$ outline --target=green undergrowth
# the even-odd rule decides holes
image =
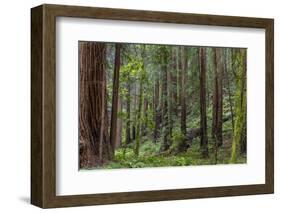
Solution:
[[[229,144],[229,140],[223,141],[226,143],[217,150],[217,160],[215,153],[215,147],[212,141],[209,142],[209,157],[204,159],[201,154],[200,147],[200,139],[195,139],[190,147],[184,152],[176,154],[167,152],[161,153],[160,143],[153,143],[152,141],[148,140],[142,143],[140,146],[139,156],[135,155],[132,145],[129,145],[125,148],[119,148],[115,151],[115,155],[114,160],[109,162],[101,168],[111,169],[124,168],[134,168],[157,167],[184,166],[201,165],[230,164],[231,149],[231,145]],[[246,163],[246,157],[241,155],[238,159],[236,163]]]

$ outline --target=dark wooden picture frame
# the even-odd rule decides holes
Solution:
[[[212,197],[246,195],[274,193],[274,19],[240,17],[178,13],[147,11],[119,9],[99,8],[74,6],[52,5],[42,5],[31,9],[31,204],[44,208],[75,206],[108,204],[171,200]],[[69,17],[102,19],[136,21],[203,25],[256,28],[265,29],[266,44],[265,61],[266,61],[265,74],[266,78],[265,117],[266,132],[265,137],[266,146],[265,151],[265,184],[228,186],[186,189],[179,189],[114,193],[60,196],[56,196],[56,78],[56,70],[55,66],[56,62],[56,17]]]

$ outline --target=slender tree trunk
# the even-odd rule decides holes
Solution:
[[[116,141],[115,148],[121,147],[120,146],[122,142],[122,119],[118,117],[117,120],[117,130]],[[119,93],[118,100],[118,114],[122,113],[122,99]]]
[[[245,154],[247,151],[247,140],[246,138],[247,134],[247,130],[246,115],[246,111],[245,109],[244,120],[242,130],[241,137],[240,148],[240,152],[241,154]]]
[[[208,157],[208,145],[207,126],[206,106],[206,63],[205,56],[206,58],[205,48],[200,48],[199,58],[200,62],[200,118],[201,138],[200,145],[201,147],[202,155],[204,158]]]
[[[119,87],[119,81],[120,63],[120,54],[121,44],[116,44],[115,47],[115,58],[114,71],[113,88],[112,107],[111,121],[110,134],[110,139],[111,145],[113,148],[111,155],[111,158],[115,157],[114,156],[115,145],[117,140],[117,115],[118,105]]]
[[[171,87],[172,93],[173,102],[172,107],[172,112],[175,114],[173,115],[177,115],[177,105],[178,101],[177,82],[178,77],[177,62],[177,49],[178,48],[174,47],[172,49],[172,67],[171,73],[172,77],[172,83]]]
[[[164,136],[163,137],[162,151],[165,151],[169,149],[169,130],[168,111],[168,99],[167,101],[168,95],[168,87],[167,83],[168,73],[167,66],[168,54],[167,50],[163,49],[162,56],[162,81],[163,85],[162,92],[163,110],[162,111],[163,115],[162,116],[163,120],[162,124],[163,132]]]
[[[216,135],[217,125],[217,121],[218,115],[217,117],[218,110],[217,112],[218,106],[218,82],[217,59],[217,55],[216,57],[217,52],[215,48],[213,52],[214,71],[213,91],[213,99],[212,104],[213,102],[212,113],[212,138],[215,139]]]
[[[141,79],[140,84],[139,98],[138,107],[136,125],[136,138],[135,153],[138,157],[139,154],[140,141],[141,133],[141,120],[142,108],[143,92],[143,83]]]
[[[161,112],[161,108],[159,99],[160,97],[160,88],[159,76],[157,76],[154,90],[154,111],[155,113],[154,118],[155,122],[154,135],[154,142],[158,142],[157,141],[160,135],[160,130]]]
[[[143,103],[143,95],[144,85],[145,69],[145,64],[144,66],[145,60],[145,45],[142,51],[142,60],[143,58],[142,68],[140,72],[140,77],[139,75],[140,80],[139,91],[138,108],[136,126],[136,140],[135,149],[134,151],[137,156],[139,155],[139,149],[141,141],[141,136],[142,122],[141,122]]]
[[[148,117],[148,100],[146,96],[145,97],[146,92],[144,92],[144,97],[145,95],[143,102],[143,109],[144,121],[142,125],[142,135],[145,136],[147,135],[147,131]]]
[[[80,149],[79,162],[80,168],[89,168],[100,165],[104,162],[110,159],[111,148],[107,130],[108,128],[107,104],[106,93],[106,46],[104,43],[86,42],[81,42],[79,45],[79,63],[80,75],[79,106],[79,145]]]
[[[214,73],[215,71],[214,80],[213,102],[213,111],[212,132],[212,136],[215,140],[217,145],[220,146],[222,145],[222,125],[223,107],[222,109],[223,104],[223,100],[222,95],[223,97],[222,82],[222,75],[223,71],[222,60],[222,49],[220,48],[215,48],[214,53],[214,68],[215,66]]]
[[[131,116],[131,101],[130,99],[131,95],[130,97],[131,89],[130,80],[128,80],[127,85],[127,91],[126,104],[127,112],[126,116],[127,114],[126,121],[126,145],[130,143],[131,143],[131,120],[130,122]]]
[[[228,62],[227,58],[228,60],[228,56],[226,51],[225,53],[225,58],[224,67],[224,71],[227,83],[228,97],[228,99],[230,107],[231,116],[232,128],[232,132],[234,132],[234,120],[233,105],[231,97],[232,96],[230,86],[229,76],[227,66]]]
[[[222,87],[223,79],[223,71],[222,56],[223,58],[222,52],[222,48],[216,48],[217,54],[216,53],[217,60],[217,64],[218,72],[217,70],[218,78],[218,92],[217,99],[218,97],[217,104],[217,123],[216,128],[217,126],[216,133],[216,137],[218,145],[219,146],[221,146],[223,142],[222,137],[222,128],[223,110],[223,85]]]
[[[177,106],[177,115],[178,113],[178,108],[180,107],[181,103],[181,74],[182,70],[181,65],[181,47],[177,47],[176,52],[177,69],[177,95],[178,99]]]
[[[167,64],[167,89],[168,113],[168,122],[169,136],[173,135],[172,134],[173,126],[173,112],[175,111],[174,107],[174,103],[175,97],[172,95],[174,95],[173,88],[173,81],[174,83],[173,74],[173,64],[170,65],[172,66],[168,66],[168,62]],[[173,52],[170,53],[172,53],[171,55],[173,56]],[[169,68],[169,71],[168,69]]]
[[[132,130],[132,140],[135,140],[136,138],[136,131],[137,115],[137,87],[135,82],[134,87],[134,92],[133,97],[134,95],[133,102],[133,110],[134,116],[133,114]]]
[[[186,135],[186,78],[187,62],[186,51],[185,47],[182,46],[181,49],[181,93],[180,97],[181,103],[181,131],[184,136]]]

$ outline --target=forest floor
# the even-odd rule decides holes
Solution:
[[[181,166],[204,165],[226,164],[230,164],[231,150],[231,138],[224,138],[223,144],[218,150],[216,159],[216,152],[214,143],[209,142],[209,158],[202,158],[200,147],[200,139],[198,138],[194,139],[192,144],[186,151],[177,154],[168,152],[162,153],[160,151],[160,143],[154,143],[148,139],[141,144],[139,152],[139,156],[136,156],[134,152],[133,145],[129,145],[125,148],[118,148],[115,152],[115,157],[113,161],[107,162],[104,166],[100,167],[96,167],[92,169],[106,169],[129,168],[159,167]],[[237,160],[237,164],[246,163],[246,155],[239,155]]]

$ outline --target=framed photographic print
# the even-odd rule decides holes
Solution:
[[[31,204],[44,208],[184,199],[274,193],[274,19],[176,13],[58,5],[42,5],[31,9],[31,113]]]

